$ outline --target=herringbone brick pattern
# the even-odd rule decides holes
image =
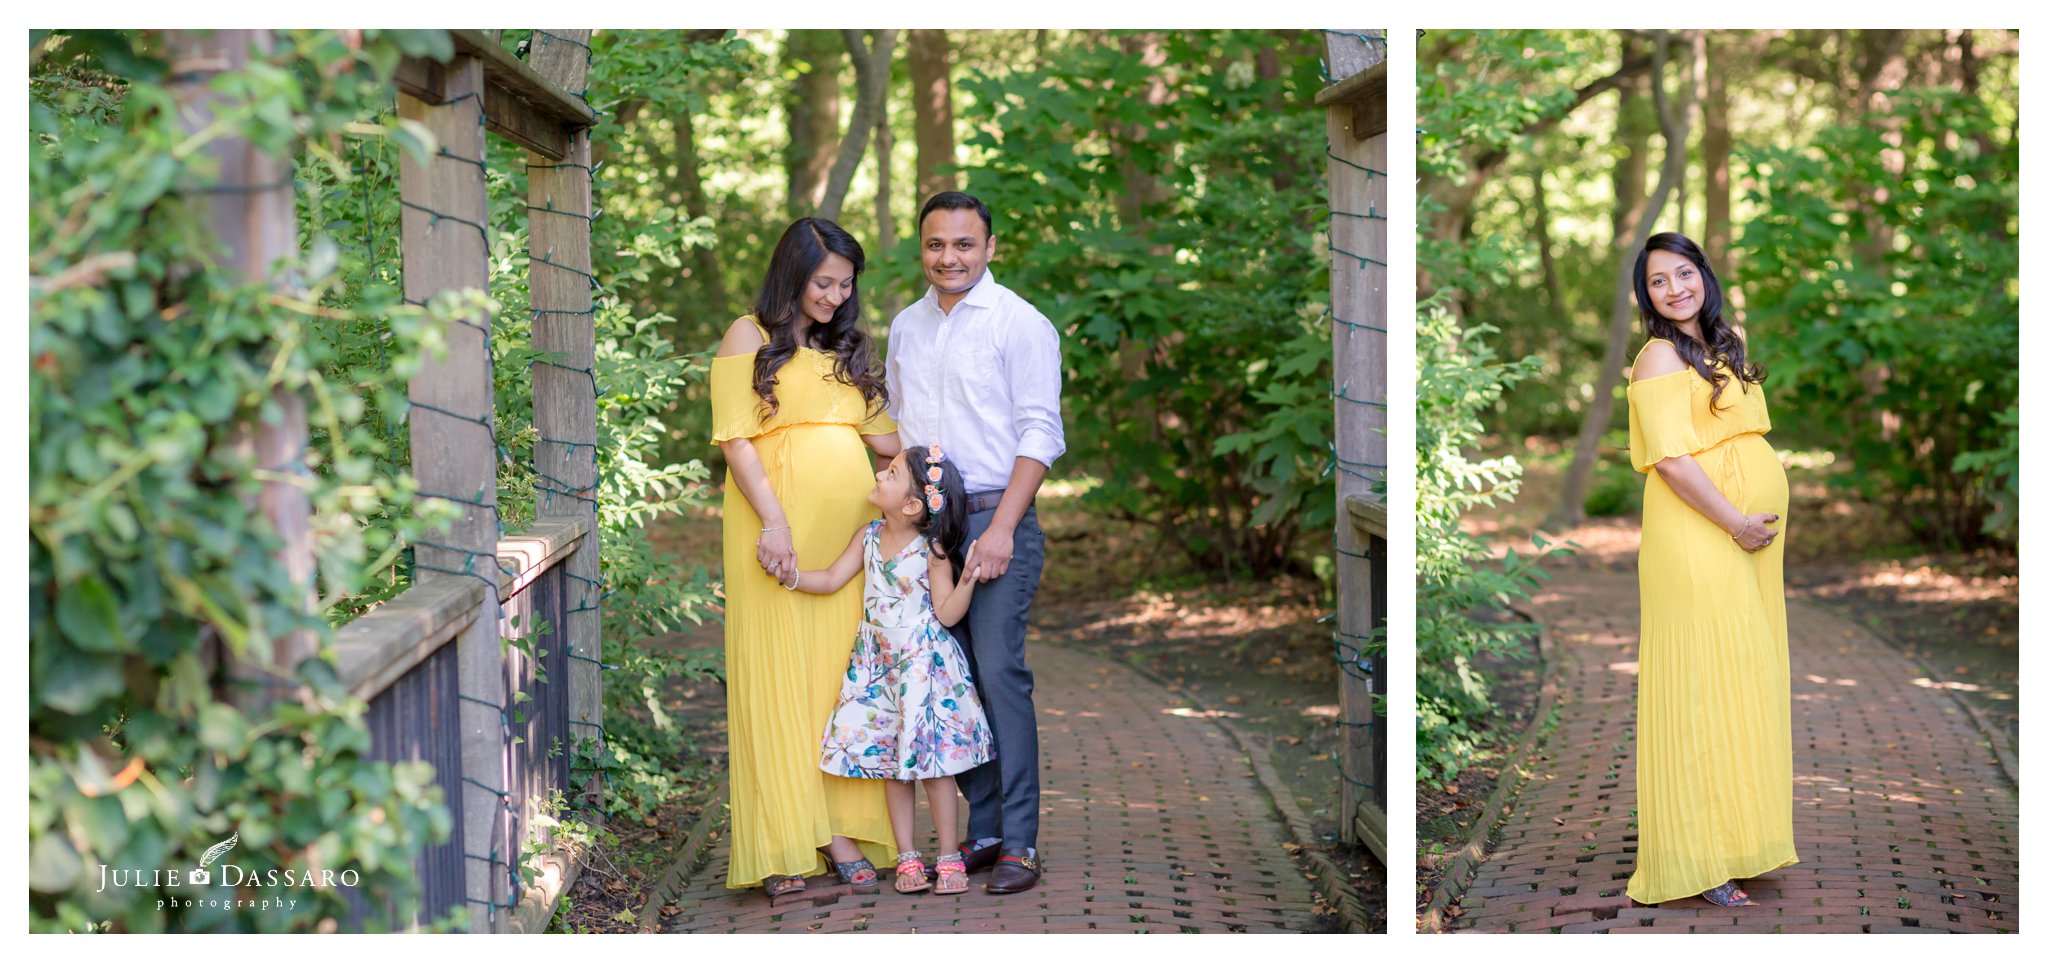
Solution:
[[[1725,909],[1695,897],[1652,907],[1634,906],[1623,891],[1634,862],[1634,718],[1638,588],[1632,573],[1567,570],[1535,601],[1562,660],[1562,722],[1529,763],[1531,774],[1464,900],[1456,931],[1575,932],[1992,932],[2018,929],[2018,809],[2016,792],[1969,716],[1895,649],[1855,625],[1798,602],[1790,603],[1795,795],[1795,844],[1802,861],[1745,885],[1761,906]]]
[[[722,842],[679,894],[682,912],[663,924],[669,932],[1269,932],[1307,929],[1312,918],[1313,892],[1283,847],[1288,838],[1270,800],[1228,735],[1200,713],[1184,709],[1161,687],[1117,664],[1071,649],[1039,645],[1032,650],[1041,738],[1042,810],[1039,846],[1047,873],[1033,891],[999,896],[982,891],[988,872],[976,873],[967,895],[898,895],[889,888],[887,865],[880,895],[858,896],[828,877],[813,877],[804,896],[771,907],[762,892],[724,889],[728,855]],[[920,835],[930,848],[929,820],[920,801]]]

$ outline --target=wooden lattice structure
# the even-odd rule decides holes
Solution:
[[[1386,863],[1387,727],[1374,709],[1374,694],[1385,693],[1385,659],[1374,654],[1383,648],[1387,609],[1386,514],[1384,495],[1387,459],[1387,287],[1388,277],[1386,47],[1384,31],[1324,31],[1325,59],[1331,84],[1315,97],[1327,114],[1331,301],[1335,419],[1333,447],[1337,503],[1336,542],[1339,607],[1335,640],[1339,667],[1340,766],[1342,777],[1339,820],[1345,841],[1365,844]]]
[[[433,762],[453,818],[453,837],[419,859],[423,903],[416,917],[386,922],[412,926],[467,905],[473,931],[542,930],[579,867],[555,851],[539,814],[554,792],[571,793],[572,744],[601,735],[598,484],[590,227],[592,174],[588,131],[598,117],[582,97],[590,62],[589,30],[537,31],[524,60],[503,49],[494,31],[457,31],[449,62],[410,58],[398,70],[398,115],[431,130],[438,148],[425,164],[407,154],[399,171],[405,300],[420,305],[450,291],[489,291],[486,133],[501,135],[527,150],[534,349],[554,353],[533,367],[533,422],[540,435],[533,468],[543,481],[531,530],[504,534],[499,523],[489,315],[465,317],[447,331],[448,354],[428,359],[409,386],[412,465],[420,500],[451,503],[463,511],[450,530],[415,542],[415,581],[406,592],[340,629],[335,645],[341,678],[366,703],[376,758]],[[247,278],[263,278],[277,260],[297,254],[290,159],[268,156],[245,140],[215,145],[225,183],[260,187],[211,195],[210,218]],[[306,414],[299,398],[279,393],[280,422],[256,427],[254,445],[280,481],[267,484],[262,508],[287,542],[281,562],[311,590],[313,567],[307,500],[287,476],[305,471]],[[270,49],[267,30],[174,33],[170,41],[193,104],[205,105],[204,77],[246,65],[250,51]],[[310,636],[280,639],[268,659],[288,669],[316,654]],[[375,918],[389,914],[373,894],[359,894],[359,913]],[[518,874],[523,849],[539,870],[538,884],[526,887]],[[532,636],[538,626],[551,630],[527,650],[500,642]]]

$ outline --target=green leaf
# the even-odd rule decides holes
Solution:
[[[117,652],[123,648],[118,607],[112,591],[97,575],[88,574],[60,589],[56,609],[57,622],[68,641],[82,649],[95,652]]]
[[[33,688],[44,704],[59,711],[77,715],[84,715],[125,690],[125,682],[122,671],[122,660],[116,656],[77,653],[57,658],[33,679]]]
[[[46,893],[63,893],[72,889],[83,875],[85,867],[79,855],[67,840],[55,834],[43,834],[32,839],[29,857],[29,886],[31,890]]]
[[[202,707],[199,714],[199,742],[208,749],[233,756],[239,755],[245,746],[249,730],[248,724],[237,710],[225,704],[214,703]]]

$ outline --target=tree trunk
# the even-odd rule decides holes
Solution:
[[[787,205],[791,218],[815,214],[822,204],[827,176],[838,148],[838,120],[840,105],[839,62],[844,49],[839,38],[830,31],[790,30],[783,55],[785,64],[797,70],[785,97],[789,138],[784,157],[788,176]]]
[[[1731,48],[1728,41],[1709,41],[1706,69],[1706,100],[1703,114],[1702,157],[1705,179],[1704,249],[1717,274],[1722,277],[1740,276],[1731,258],[1732,233],[1731,228],[1732,188],[1729,169],[1732,141],[1728,120],[1729,104],[1727,86]]]
[[[911,81],[917,154],[915,187],[919,206],[936,193],[958,189],[958,174],[949,169],[957,163],[950,73],[951,50],[946,30],[909,30],[907,57]]]
[[[889,115],[888,102],[885,96],[876,122],[874,155],[877,168],[877,190],[875,199],[876,243],[870,258],[890,257],[897,242],[896,229],[893,210],[892,163],[895,143]],[[893,293],[878,286],[873,291],[874,300],[870,317],[887,320],[901,308]]]
[[[840,32],[856,72],[856,102],[847,137],[841,142],[837,160],[833,165],[819,209],[819,216],[833,221],[838,219],[853,176],[867,148],[869,138],[885,108],[893,51],[898,31],[891,29],[878,31],[871,47],[864,39],[860,30],[847,29]]]
[[[1680,97],[1675,109],[1668,99],[1662,79],[1666,44],[1661,30],[1654,40],[1652,83],[1658,121],[1663,133],[1665,152],[1657,187],[1636,219],[1626,244],[1617,244],[1617,264],[1607,344],[1560,501],[1546,524],[1555,530],[1571,527],[1584,521],[1584,495],[1602,436],[1610,423],[1633,318],[1633,253],[1644,244],[1686,169],[1686,148],[1704,83],[1704,34],[1698,30],[1685,32],[1691,54],[1681,69]]]
[[[1568,331],[1570,327],[1569,314],[1556,261],[1551,233],[1543,166],[1540,162],[1532,173],[1531,204],[1533,215],[1533,229],[1538,246],[1544,282],[1550,313],[1561,321]]]
[[[689,277],[703,294],[694,311],[685,311],[676,324],[676,344],[682,345],[694,322],[708,318],[721,325],[741,307],[730,303],[715,248],[699,244],[692,250]],[[710,213],[700,170],[701,161],[694,141],[694,118],[686,109],[674,115],[677,184],[682,206],[690,220]]]
[[[1618,248],[1624,238],[1633,236],[1644,215],[1648,173],[1649,141],[1659,122],[1654,99],[1645,97],[1652,84],[1663,84],[1663,77],[1659,75],[1631,77],[1618,84],[1616,139],[1627,151],[1613,169],[1612,186],[1615,205],[1611,215],[1611,237]],[[1633,36],[1623,35],[1622,52],[1624,61],[1641,53],[1640,47],[1645,45]],[[1653,57],[1662,58],[1663,50],[1653,52]]]

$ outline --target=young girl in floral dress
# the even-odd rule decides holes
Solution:
[[[923,783],[939,836],[936,893],[960,893],[968,889],[966,870],[957,846],[958,796],[953,776],[991,760],[994,744],[960,644],[947,629],[966,615],[974,582],[960,579],[968,560],[961,555],[967,530],[965,485],[956,467],[935,446],[906,448],[878,475],[869,499],[884,515],[857,534],[828,570],[799,572],[786,588],[822,594],[833,593],[858,573],[865,572],[863,615],[838,703],[824,733],[821,769],[835,776],[882,779],[898,853],[894,886],[902,894],[933,889],[921,854],[915,847],[914,786]]]

